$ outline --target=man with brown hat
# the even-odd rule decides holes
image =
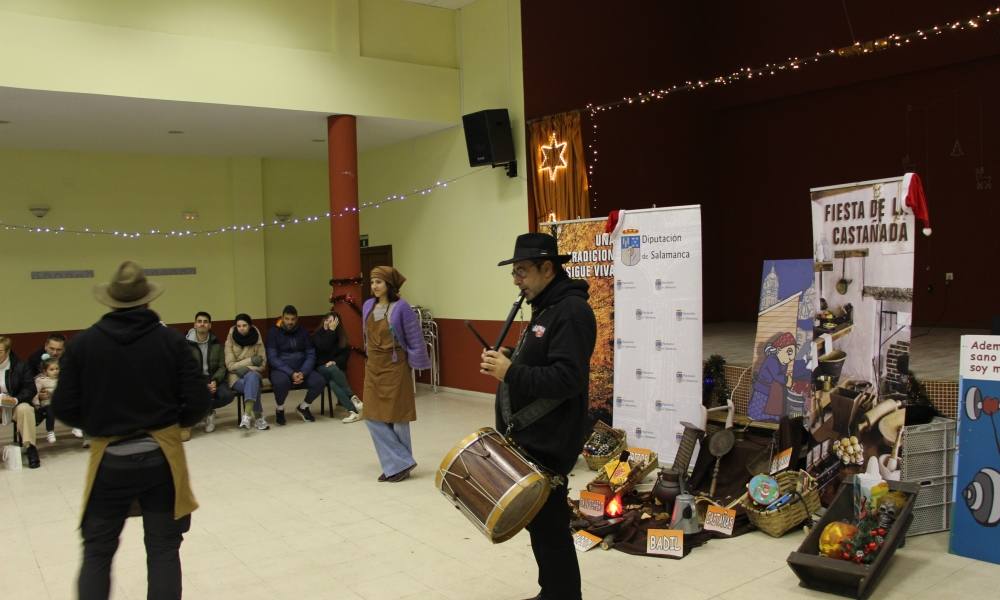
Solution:
[[[181,443],[181,427],[191,427],[210,410],[210,398],[205,377],[182,334],[162,324],[158,315],[147,306],[164,291],[147,280],[140,266],[128,260],[119,266],[110,283],[94,287],[96,300],[113,309],[92,326],[73,338],[62,357],[60,381],[51,404],[57,418],[69,425],[81,428],[91,438],[90,459],[85,487],[81,528],[84,550],[77,591],[81,600],[106,599],[110,591],[110,569],[124,523],[134,505],[141,509],[148,567],[148,599],[180,599],[182,587],[179,547],[190,526],[190,515],[197,506],[188,481],[185,455]]]

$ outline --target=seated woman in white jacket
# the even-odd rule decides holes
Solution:
[[[245,408],[239,427],[250,430],[252,425],[258,430],[268,430],[269,426],[263,414],[261,399],[262,374],[266,366],[266,352],[260,331],[253,325],[251,317],[244,312],[234,317],[235,324],[230,330],[225,343],[225,362],[228,373],[228,381],[230,388],[244,397]]]

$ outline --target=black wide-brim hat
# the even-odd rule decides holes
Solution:
[[[558,265],[567,262],[572,258],[569,254],[558,255],[557,242],[553,236],[542,233],[527,233],[518,236],[515,245],[514,254],[512,258],[499,262],[497,266],[502,266],[523,260],[546,259],[551,260]]]

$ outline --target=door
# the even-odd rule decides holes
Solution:
[[[362,289],[363,301],[371,297],[370,280],[370,274],[372,269],[377,266],[393,266],[392,249],[392,245],[377,246],[361,248],[361,265],[363,280]]]

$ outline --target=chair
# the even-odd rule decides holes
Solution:
[[[325,415],[326,404],[329,400],[330,408],[330,416],[333,417],[333,409],[335,405],[334,399],[328,386],[325,386],[321,399],[321,415]],[[237,405],[237,414],[236,421],[238,426],[243,417],[245,397],[243,393],[234,391],[234,399]],[[268,393],[273,391],[269,378],[263,378],[261,385],[261,394]],[[292,389],[303,389],[304,385],[292,386]]]
[[[238,426],[243,417],[245,397],[242,392],[237,392],[233,389],[234,399],[237,405],[237,411],[236,422]],[[272,387],[269,378],[262,376],[266,374],[266,370],[262,375],[261,387],[260,391],[262,395],[272,391]]]

